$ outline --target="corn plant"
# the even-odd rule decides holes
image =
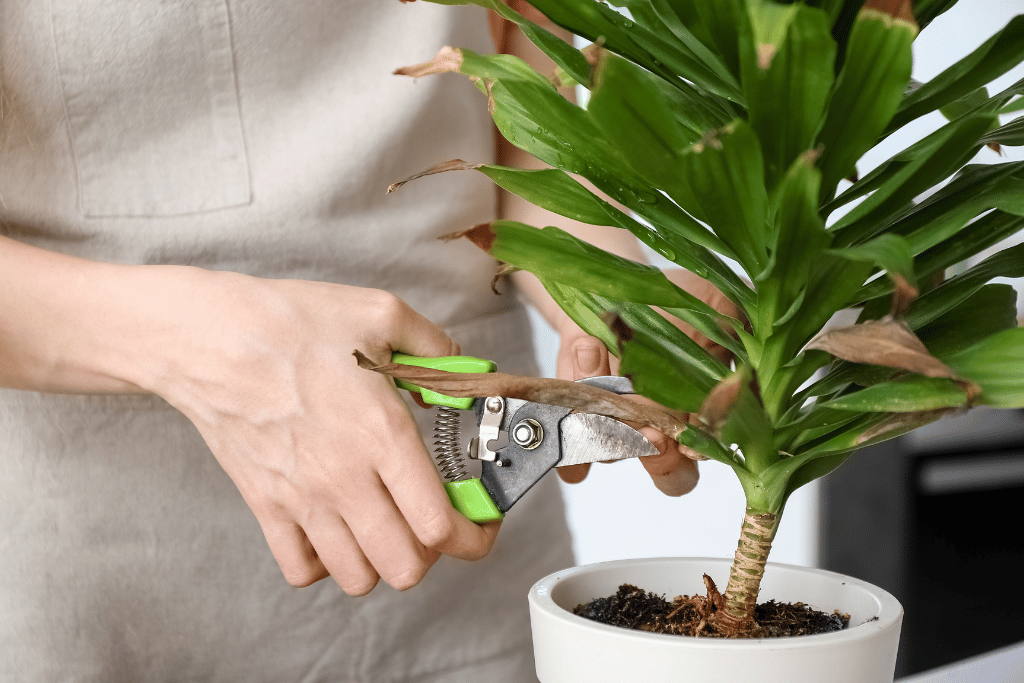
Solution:
[[[994,277],[1024,277],[1024,245],[1007,248],[967,268],[963,262],[1024,228],[1024,162],[999,162],[998,148],[1024,144],[1024,118],[1000,122],[1022,108],[1023,81],[992,95],[985,86],[1024,59],[1024,16],[1018,16],[973,52],[925,84],[910,80],[912,44],[919,31],[957,0],[808,0],[796,3],[741,0],[531,0],[551,22],[592,43],[580,50],[496,0],[432,0],[444,4],[478,4],[514,23],[558,66],[554,74],[540,74],[517,58],[446,47],[433,61],[400,71],[417,76],[446,71],[467,75],[481,90],[498,129],[507,140],[551,166],[544,170],[522,170],[452,160],[425,173],[474,168],[511,193],[574,220],[626,229],[660,255],[716,285],[746,316],[730,319],[670,282],[658,269],[613,256],[557,229],[498,220],[462,233],[503,263],[535,273],[567,314],[616,354],[638,392],[674,411],[699,415],[700,425],[650,420],[699,453],[733,468],[746,495],[746,512],[727,588],[712,621],[720,631],[738,633],[750,624],[765,564],[787,499],[795,489],[839,467],[857,448],[892,438],[951,412],[977,406],[1024,407],[1024,329],[1018,329],[1015,291]],[[856,162],[892,132],[935,110],[946,116],[946,123],[859,178]],[[684,321],[734,354],[734,365],[723,364],[678,330],[671,320]],[[856,325],[823,331],[837,310],[859,310]],[[562,97],[555,86],[570,84],[589,90],[583,107]],[[604,196],[588,191],[576,178],[587,178]],[[980,152],[993,155],[992,163],[971,163]]]

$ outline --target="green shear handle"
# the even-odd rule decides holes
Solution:
[[[475,478],[446,481],[444,485],[453,507],[473,522],[481,523],[501,520],[505,515],[497,507],[480,480]],[[495,372],[496,364],[492,361],[469,356],[451,356],[432,358],[413,356],[397,353],[392,356],[393,363],[460,373],[478,373]],[[399,388],[420,394],[425,403],[438,406],[439,413],[447,409],[472,410],[475,399],[471,397],[463,398],[452,397],[429,390],[403,380],[396,380],[396,384]]]

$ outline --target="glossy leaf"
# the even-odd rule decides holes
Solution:
[[[962,407],[967,403],[968,397],[962,386],[950,379],[915,376],[910,376],[890,382],[884,382],[849,393],[821,404],[820,408],[861,412],[916,412],[951,407]]]
[[[948,156],[951,160],[942,162],[947,170],[958,168],[984,144],[982,134],[999,124],[995,114],[999,107],[1024,87],[1024,81],[1018,82],[997,95],[982,101],[968,111],[879,165],[866,176],[860,179],[844,193],[826,205],[825,209],[827,213],[859,197],[884,187],[886,195],[872,199],[876,204],[890,194],[902,181],[892,182],[893,178],[907,173],[906,168],[914,164],[932,164]],[[846,225],[866,211],[859,206],[852,216],[844,217],[842,224]],[[965,140],[964,151],[956,157],[956,140]],[[972,139],[972,132],[981,130],[977,139]]]
[[[901,102],[899,109],[886,129],[891,132],[919,117],[962,97],[997,78],[1024,60],[1024,14],[1015,17],[1000,31],[968,55],[910,94]]]
[[[817,199],[820,191],[821,173],[814,167],[815,155],[803,155],[793,163],[773,198],[772,209],[774,220],[771,264],[760,279],[757,328],[765,338],[774,326],[781,323],[784,313],[800,303],[810,275],[807,263],[818,257],[832,240],[817,210]]]
[[[748,104],[750,124],[757,133],[762,145],[768,186],[773,187],[797,157],[810,148],[821,123],[834,78],[835,43],[830,34],[828,19],[822,10],[799,5],[779,6],[772,3],[758,3],[750,6],[754,18],[752,39],[743,44],[747,54],[743,64],[743,86]]]
[[[681,157],[679,181],[671,190],[672,197],[689,213],[712,228],[715,232],[734,252],[749,275],[759,273],[767,264],[767,195],[764,182],[763,160],[757,136],[746,122],[737,120],[686,149]]]
[[[572,32],[589,40],[599,42],[606,48],[631,60],[672,83],[682,78],[696,84],[702,89],[731,101],[742,102],[742,95],[738,85],[725,66],[708,53],[702,54],[676,40],[671,41],[644,28],[604,5],[593,0],[534,0],[531,4],[546,15],[550,20]]]
[[[951,175],[976,153],[981,146],[980,139],[989,128],[990,122],[989,117],[980,114],[975,116],[962,118],[948,125],[929,138],[927,149],[907,160],[899,162],[898,169],[865,200],[831,227],[837,235],[835,242],[839,246],[851,246],[878,233],[886,220],[905,207],[916,196]]]
[[[899,105],[911,71],[911,45],[917,31],[914,25],[895,19],[881,12],[864,9],[858,14],[849,37],[843,68],[832,94],[823,128],[815,141],[824,149],[823,170],[823,199],[829,199],[839,181],[853,172],[860,157],[873,146]]]
[[[450,236],[468,238],[498,260],[531,272],[541,278],[563,283],[612,299],[693,310],[716,318],[721,316],[707,304],[676,286],[658,269],[611,254],[589,244],[555,227],[535,228],[513,221],[496,221]]]
[[[1024,328],[1016,328],[1000,332],[949,358],[948,362],[958,373],[978,383],[983,389],[982,402],[988,405],[1001,408],[1020,408],[1024,406]]]
[[[650,344],[660,344],[667,355],[680,360],[693,373],[703,378],[702,385],[706,390],[728,372],[727,367],[650,306],[624,301],[611,299],[583,291],[569,284],[561,283],[546,278],[541,281],[557,301],[569,300],[582,321],[572,318],[590,334],[611,342],[610,349],[617,353],[618,349],[616,337],[609,329],[605,319],[608,314],[614,314],[631,330],[653,340]]]
[[[756,475],[763,471],[779,459],[778,451],[773,447],[771,421],[764,408],[751,389],[748,382],[743,382],[735,401],[721,430],[722,443],[739,445],[747,470]]]
[[[1024,217],[1014,215],[999,211],[995,211],[972,223],[954,237],[925,252],[917,259],[918,269],[922,277],[933,274],[959,263],[1019,232],[1024,226]]]
[[[619,373],[630,378],[637,393],[645,396],[666,407],[687,412],[696,411],[715,382],[710,376],[694,371],[692,367],[683,363],[680,356],[672,353],[672,349],[665,345],[661,336],[629,327],[619,316],[612,324],[612,329],[618,336],[620,364]]]
[[[667,99],[652,82],[653,76],[621,57],[606,52],[596,68],[595,88],[586,108],[607,138],[629,162],[637,173],[656,188],[668,190],[680,181],[680,155],[691,144],[699,139],[701,135],[680,125],[672,113]]]
[[[1017,291],[1009,284],[990,284],[983,287],[943,315],[915,331],[921,340],[935,356],[945,359],[1000,331],[1017,327]]]
[[[1024,116],[1010,122],[991,131],[979,141],[983,144],[997,144],[1011,147],[1015,147],[1024,145]]]
[[[954,308],[976,292],[989,281],[997,277],[1024,278],[1024,243],[997,253],[962,273],[921,296],[913,305],[905,320],[914,329],[924,326]]]

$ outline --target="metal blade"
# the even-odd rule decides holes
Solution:
[[[556,466],[560,467],[570,465],[653,455],[659,452],[640,432],[615,419],[595,414],[576,413],[566,416],[560,423],[562,442],[562,456]]]

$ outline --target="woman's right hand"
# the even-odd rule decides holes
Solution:
[[[180,321],[159,340],[164,372],[150,378],[151,388],[190,418],[257,518],[287,581],[301,587],[330,575],[350,595],[367,594],[381,578],[400,591],[416,585],[441,554],[472,560],[486,555],[494,541],[499,524],[475,525],[452,508],[410,412],[390,379],[358,368],[351,352],[356,348],[375,360],[388,361],[393,351],[433,357],[457,353],[457,345],[441,330],[396,297],[382,291],[316,282],[264,280],[239,275],[186,269],[190,287],[172,305],[166,319]]]

